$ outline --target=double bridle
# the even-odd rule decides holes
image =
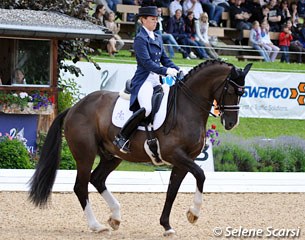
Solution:
[[[217,103],[216,107],[215,105],[206,98],[204,98],[193,93],[191,89],[181,80],[176,80],[177,87],[181,89],[184,94],[199,108],[215,117],[218,117],[214,114],[210,110],[203,107],[203,103],[207,103],[211,106],[210,107],[214,106],[214,108],[220,112],[220,116],[226,112],[239,111],[240,106],[239,108],[240,97],[243,95],[244,91],[244,86],[239,85],[234,81],[231,78],[231,72],[222,83],[216,88],[215,93],[219,88],[223,86],[222,92],[219,99],[216,99]],[[237,105],[228,105],[224,104],[226,96],[228,95],[228,91],[229,85],[233,86],[236,95],[239,97]]]
[[[169,127],[165,127],[164,132],[167,135],[170,131],[170,130],[174,128],[176,123],[177,109],[176,110],[177,104],[177,90],[180,89],[188,98],[192,102],[199,108],[204,111],[208,113],[214,117],[218,116],[211,112],[211,108],[213,105],[215,110],[219,110],[219,116],[223,115],[226,112],[239,111],[239,104],[240,98],[244,92],[244,86],[241,86],[231,79],[231,73],[229,73],[225,80],[217,87],[214,93],[219,90],[219,88],[223,86],[222,92],[219,99],[216,99],[217,105],[215,106],[213,102],[206,98],[201,96],[196,95],[185,83],[182,79],[178,77],[173,87],[173,93],[170,98],[168,104],[168,112],[171,112],[173,109],[171,123]],[[224,103],[225,99],[228,94],[229,85],[233,86],[235,93],[239,97],[237,105],[227,105]],[[209,109],[205,108],[206,103],[210,105]]]
[[[224,82],[224,86],[218,102],[220,103],[215,107],[218,111],[219,109],[220,115],[221,115],[226,112],[239,111],[240,107],[239,106],[240,98],[244,93],[244,88],[246,87],[237,84],[236,82],[231,79],[231,74],[229,74],[225,80]],[[228,105],[224,104],[225,100],[225,98],[228,94],[228,91],[229,85],[233,86],[235,93],[238,97],[238,101],[236,105]],[[222,85],[221,83],[220,87]]]

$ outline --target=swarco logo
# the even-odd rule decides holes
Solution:
[[[268,87],[258,86],[260,87],[245,86],[245,92],[243,96],[244,98],[248,97],[249,98],[269,98],[280,99],[278,98],[287,99],[296,99],[299,105],[304,106],[305,106],[305,82],[301,82],[300,84],[299,82],[298,88],[287,88],[272,87]]]
[[[287,88],[272,87],[268,87],[258,86],[260,87],[245,86],[245,92],[243,96],[243,97],[256,98],[274,98],[276,99],[281,98],[285,99],[289,97],[289,89]]]
[[[290,98],[291,99],[297,99],[298,104],[304,106],[305,106],[305,84],[304,82],[300,82],[302,83],[299,83],[298,88],[290,88],[291,93]]]

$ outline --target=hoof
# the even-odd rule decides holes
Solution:
[[[188,210],[187,215],[186,213],[188,221],[193,224],[198,220],[199,216],[194,215],[191,211],[192,210]]]
[[[90,228],[93,232],[106,233],[110,233],[110,229],[104,225],[99,224],[99,225],[91,227]]]
[[[163,233],[164,238],[165,237],[171,237],[175,236],[176,233],[175,232],[173,229],[170,229],[166,231]]]
[[[108,221],[109,226],[110,225],[113,230],[118,230],[120,225],[120,221],[112,218],[109,218]]]

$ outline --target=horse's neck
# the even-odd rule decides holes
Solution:
[[[228,65],[217,63],[211,63],[210,65],[204,66],[196,71],[187,79],[186,84],[191,90],[195,94],[199,95],[206,99],[213,101],[213,95],[215,92],[224,81],[228,75],[230,71],[230,67]]]

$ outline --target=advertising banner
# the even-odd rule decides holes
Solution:
[[[267,118],[296,119],[305,119],[305,105],[304,101],[305,93],[305,74],[272,72],[250,72],[246,78],[246,82],[245,93],[242,97],[240,105],[240,117]]]
[[[267,118],[298,119],[305,119],[305,74],[297,73],[267,72],[262,72],[250,71],[246,78],[246,82],[245,93],[241,99],[240,110],[240,117]],[[136,69],[136,64],[125,64],[99,63],[101,70],[97,70],[92,63],[79,62],[75,65],[81,69],[84,75],[77,78],[66,73],[62,73],[62,76],[67,77],[74,78],[81,87],[80,91],[85,94],[88,94],[94,91],[102,89],[113,91],[119,91],[123,89],[127,80],[132,78]]]
[[[23,142],[26,146],[29,152],[33,153],[36,149],[37,123],[38,125],[38,115],[12,114],[0,114],[0,132],[4,135],[8,134],[13,138],[17,138]]]

